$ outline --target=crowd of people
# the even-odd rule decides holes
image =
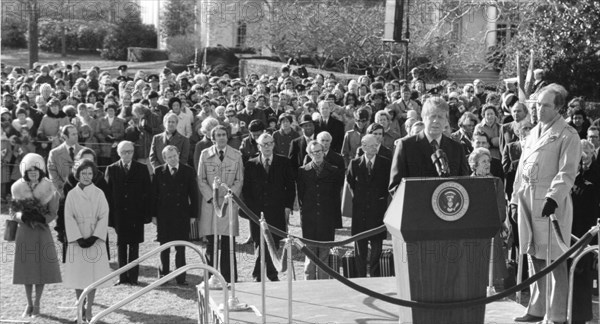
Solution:
[[[214,237],[220,234],[220,270],[226,280],[237,279],[237,265],[230,266],[230,233],[239,236],[239,217],[248,218],[236,205],[231,230],[228,217],[218,217],[227,192],[222,183],[243,199],[253,213],[264,216],[268,223],[286,232],[291,212],[299,209],[303,238],[331,242],[342,225],[343,206],[348,203],[352,217],[351,232],[355,234],[381,226],[388,203],[404,177],[471,176],[492,176],[498,179],[500,213],[506,240],[517,242],[506,249],[531,255],[531,274],[542,269],[544,229],[539,229],[539,218],[558,211],[565,234],[583,235],[600,214],[600,168],[598,164],[600,121],[587,118],[583,97],[569,100],[565,88],[546,82],[542,71],[535,71],[535,106],[520,103],[516,80],[508,79],[502,88],[487,87],[480,79],[460,87],[456,82],[444,81],[428,89],[417,67],[411,71],[412,80],[392,80],[366,75],[347,82],[319,74],[309,78],[301,68],[284,64],[278,75],[256,75],[233,79],[229,75],[213,76],[187,71],[177,74],[165,67],[160,74],[128,73],[127,66],[120,66],[118,77],[93,66],[83,72],[79,63],[65,66],[36,64],[32,70],[2,67],[2,201],[36,198],[37,213],[12,210],[20,223],[16,248],[53,241],[48,224],[56,219],[57,240],[63,244],[64,282],[79,297],[83,288],[109,272],[108,226],[117,233],[118,261],[120,267],[138,258],[146,224],[156,224],[158,243],[195,238],[205,241],[207,262],[214,263]],[[23,316],[39,315],[43,284],[62,282],[58,263],[27,267],[36,260],[15,258],[15,284],[25,284],[28,305]],[[379,259],[386,232],[355,242],[356,266],[358,276],[380,276]],[[546,316],[555,322],[566,321],[562,299],[553,299],[555,314],[544,314],[541,284],[535,285],[525,321]],[[586,261],[578,278],[583,302],[573,304],[583,308],[581,321],[590,318],[591,260]],[[329,278],[307,257],[305,264],[305,279]],[[119,284],[138,285],[138,267],[120,275]],[[170,273],[169,249],[161,252],[159,278]],[[430,159],[439,150],[444,151],[448,169],[441,168]],[[277,281],[279,276],[267,252],[267,279]],[[185,266],[185,247],[176,247],[175,267]],[[251,238],[257,251],[260,232],[258,225],[250,222]],[[92,317],[93,292],[83,309],[87,319]],[[310,247],[326,263],[330,249]],[[251,277],[260,281],[260,259],[258,255]],[[564,282],[566,267],[554,271],[557,282]],[[177,284],[188,285],[184,273],[176,277]],[[81,258],[93,250],[94,263]]]

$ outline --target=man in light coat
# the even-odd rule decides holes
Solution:
[[[538,96],[536,106],[539,122],[532,130],[524,145],[517,172],[511,203],[511,210],[518,218],[520,250],[530,257],[530,277],[545,267],[547,256],[549,223],[548,218],[551,214],[555,214],[559,222],[562,235],[569,242],[573,217],[573,207],[570,192],[574,182],[581,156],[581,146],[577,131],[570,127],[561,116],[561,112],[565,107],[567,92],[561,85],[551,84],[541,91]],[[531,296],[526,314],[513,320],[520,322],[531,322],[549,320],[554,323],[566,322],[568,280],[566,263],[562,263],[552,271],[551,304],[550,313],[546,315],[545,294],[546,279],[542,278],[531,286]],[[551,260],[558,258],[563,252],[559,247],[556,236],[552,233]]]
[[[226,280],[230,283],[229,224],[229,210],[222,218],[216,216],[215,207],[220,211],[227,190],[220,186],[218,190],[218,200],[213,198],[213,184],[216,178],[229,187],[235,195],[240,196],[243,184],[243,165],[241,152],[227,145],[227,129],[222,125],[218,125],[212,130],[210,135],[215,145],[203,150],[200,156],[198,171],[198,184],[202,196],[201,213],[199,225],[199,236],[206,236],[208,240],[206,255],[208,262],[213,267],[213,253],[214,235],[221,235],[220,253],[220,271]],[[238,208],[236,204],[232,213],[233,218],[232,236],[239,236]],[[217,227],[216,234],[213,228],[213,221],[216,217]],[[234,258],[234,274],[237,282],[237,272]]]

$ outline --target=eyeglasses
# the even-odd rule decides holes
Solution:
[[[267,142],[265,143],[260,143],[258,144],[262,147],[267,147],[274,146],[274,142]]]
[[[359,119],[358,121],[362,123],[368,122],[368,119]]]
[[[227,114],[226,117],[229,118],[235,117],[235,114]]]
[[[316,151],[312,151],[311,154],[318,154],[323,153],[323,150],[314,150]]]
[[[120,152],[123,154],[133,154],[134,152],[134,150],[124,150]]]
[[[284,84],[288,85],[292,85],[292,82],[287,82]]]
[[[256,100],[246,100],[247,102],[252,103],[256,103]]]

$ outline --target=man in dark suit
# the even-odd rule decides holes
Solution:
[[[319,142],[313,140],[307,144],[307,152],[311,157],[311,162],[299,168],[297,181],[298,199],[300,207],[301,222],[303,237],[308,239],[326,241],[333,241],[335,234],[336,214],[340,209],[340,204],[329,197],[339,194],[339,178],[343,179],[343,171],[324,160],[323,147]],[[322,271],[318,271],[315,263],[306,257],[304,269],[306,280],[321,279],[327,279],[328,275]],[[327,262],[329,248],[311,246],[310,248],[322,261]]]
[[[319,104],[319,110],[321,117],[316,121],[315,126],[315,131],[317,134],[323,131],[327,131],[332,137],[331,149],[340,155],[342,147],[345,130],[344,124],[330,115],[333,109],[333,103],[325,101],[321,101]]]
[[[324,160],[330,164],[336,166],[341,172],[345,172],[345,163],[341,154],[337,153],[330,149],[332,141],[332,137],[328,132],[324,131],[317,134],[317,142],[322,145],[324,152]],[[331,196],[332,201],[340,207],[334,211],[335,224],[335,228],[343,228],[343,223],[341,209],[341,202],[342,190],[344,183],[343,177],[340,177],[337,185],[339,190]],[[305,157],[303,166],[309,164],[312,160],[310,154]]]
[[[242,157],[244,164],[251,158],[253,158],[259,155],[259,150],[257,140],[260,135],[264,133],[265,129],[265,125],[262,121],[258,120],[252,120],[249,124],[248,129],[249,127],[250,134],[243,139],[239,149],[242,154]]]
[[[165,132],[158,134],[153,137],[149,156],[150,162],[154,170],[165,164],[162,153],[164,148],[169,145],[176,146],[180,155],[180,159],[182,163],[187,163],[189,157],[190,147],[189,139],[177,132],[177,124],[179,119],[175,113],[168,113],[164,118]]]
[[[486,133],[480,131],[473,134],[472,143],[473,149],[481,147],[485,148],[489,150],[490,146],[490,140]],[[494,176],[504,180],[504,173],[501,160],[496,158],[492,157],[490,161],[490,173]],[[467,158],[468,160],[468,155]]]
[[[383,219],[387,208],[388,188],[391,164],[389,159],[377,154],[377,148],[380,144],[375,136],[371,134],[366,134],[361,141],[361,146],[365,154],[351,161],[349,167],[346,179],[353,194],[352,205],[352,221],[351,234],[354,235],[377,227],[383,224]],[[357,273],[359,277],[365,277],[368,263],[370,266],[370,277],[380,276],[379,260],[382,249],[382,243],[388,233],[384,232],[374,236],[356,241],[355,244]],[[371,257],[367,260],[369,242],[371,246]]]
[[[367,129],[367,134],[374,135],[376,140],[378,144],[376,154],[385,158],[391,161],[393,157],[392,151],[383,145],[384,129],[382,125],[377,123],[372,123]],[[363,146],[361,145],[357,150],[356,157],[361,157],[364,153]]]
[[[129,141],[121,141],[117,147],[117,152],[120,157],[120,160],[108,166],[105,177],[109,190],[109,197],[107,197],[110,209],[109,219],[111,219],[118,237],[118,254],[119,268],[135,260],[139,257],[139,243],[144,242],[144,224],[151,222],[149,207],[150,203],[151,185],[149,172],[146,165],[133,160],[134,144]],[[139,267],[137,266],[120,275],[119,284],[138,284]]]
[[[300,166],[304,165],[304,161],[306,154],[306,149],[307,143],[314,139],[314,135],[315,127],[312,118],[309,114],[306,114],[301,116],[299,123],[302,129],[303,135],[291,141],[290,146],[290,151],[288,157],[290,159],[291,165],[295,175],[296,175],[297,171]]]
[[[464,112],[461,116],[458,122],[459,129],[456,132],[452,133],[450,137],[454,140],[462,144],[464,150],[467,155],[471,153],[473,149],[471,142],[474,129],[475,125],[476,125],[480,122],[474,113],[468,112]]]
[[[469,168],[467,164],[467,160],[461,144],[443,135],[444,128],[448,125],[449,109],[448,105],[442,98],[436,97],[432,97],[425,102],[422,111],[422,115],[425,126],[424,130],[418,134],[401,139],[396,148],[393,159],[391,168],[389,189],[393,196],[403,177],[437,177],[438,173],[431,159],[431,155],[439,148],[447,154],[450,176],[464,176],[469,175]]]
[[[180,153],[175,145],[167,145],[162,152],[162,156],[166,163],[155,169],[155,173],[152,183],[153,222],[157,227],[157,240],[162,244],[177,240],[189,240],[190,226],[194,218],[197,218],[198,206],[198,187],[196,179],[196,172],[190,167],[180,162]],[[169,261],[170,250],[166,249],[160,254],[161,264],[159,271],[160,278],[170,273]],[[185,247],[179,245],[176,249],[175,265],[179,268],[185,265]],[[185,278],[185,272],[176,278],[178,285],[187,285]]]
[[[244,183],[242,191],[244,199],[249,208],[258,216],[262,211],[267,223],[283,231],[287,231],[286,225],[293,206],[296,193],[292,170],[288,159],[273,154],[274,146],[273,136],[264,132],[257,140],[260,153],[257,157],[252,158],[245,164],[244,177]],[[249,223],[255,249],[256,260],[252,275],[255,281],[260,281],[260,227],[253,222]],[[265,256],[267,277],[272,281],[279,281],[277,272],[268,251]],[[275,246],[278,247],[282,237],[273,234]]]

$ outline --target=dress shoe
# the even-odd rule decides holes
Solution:
[[[139,284],[140,283],[136,280],[137,281],[132,281],[128,283],[133,286],[138,286]]]
[[[261,282],[261,278],[259,277],[253,277],[253,282]]]
[[[22,315],[22,317],[31,317],[33,312],[33,306],[27,306],[25,310]]]
[[[38,306],[33,306],[32,312],[31,315],[33,317],[38,317],[40,314],[40,307]]]
[[[518,317],[514,318],[513,320],[516,322],[537,322],[543,320],[543,317],[531,315],[532,314],[525,314],[525,315]]]
[[[125,285],[130,283],[127,281],[120,280],[116,282],[115,285],[115,286],[120,285]]]
[[[277,282],[280,281],[278,277],[279,276],[275,276],[271,278],[268,279],[273,282]]]

